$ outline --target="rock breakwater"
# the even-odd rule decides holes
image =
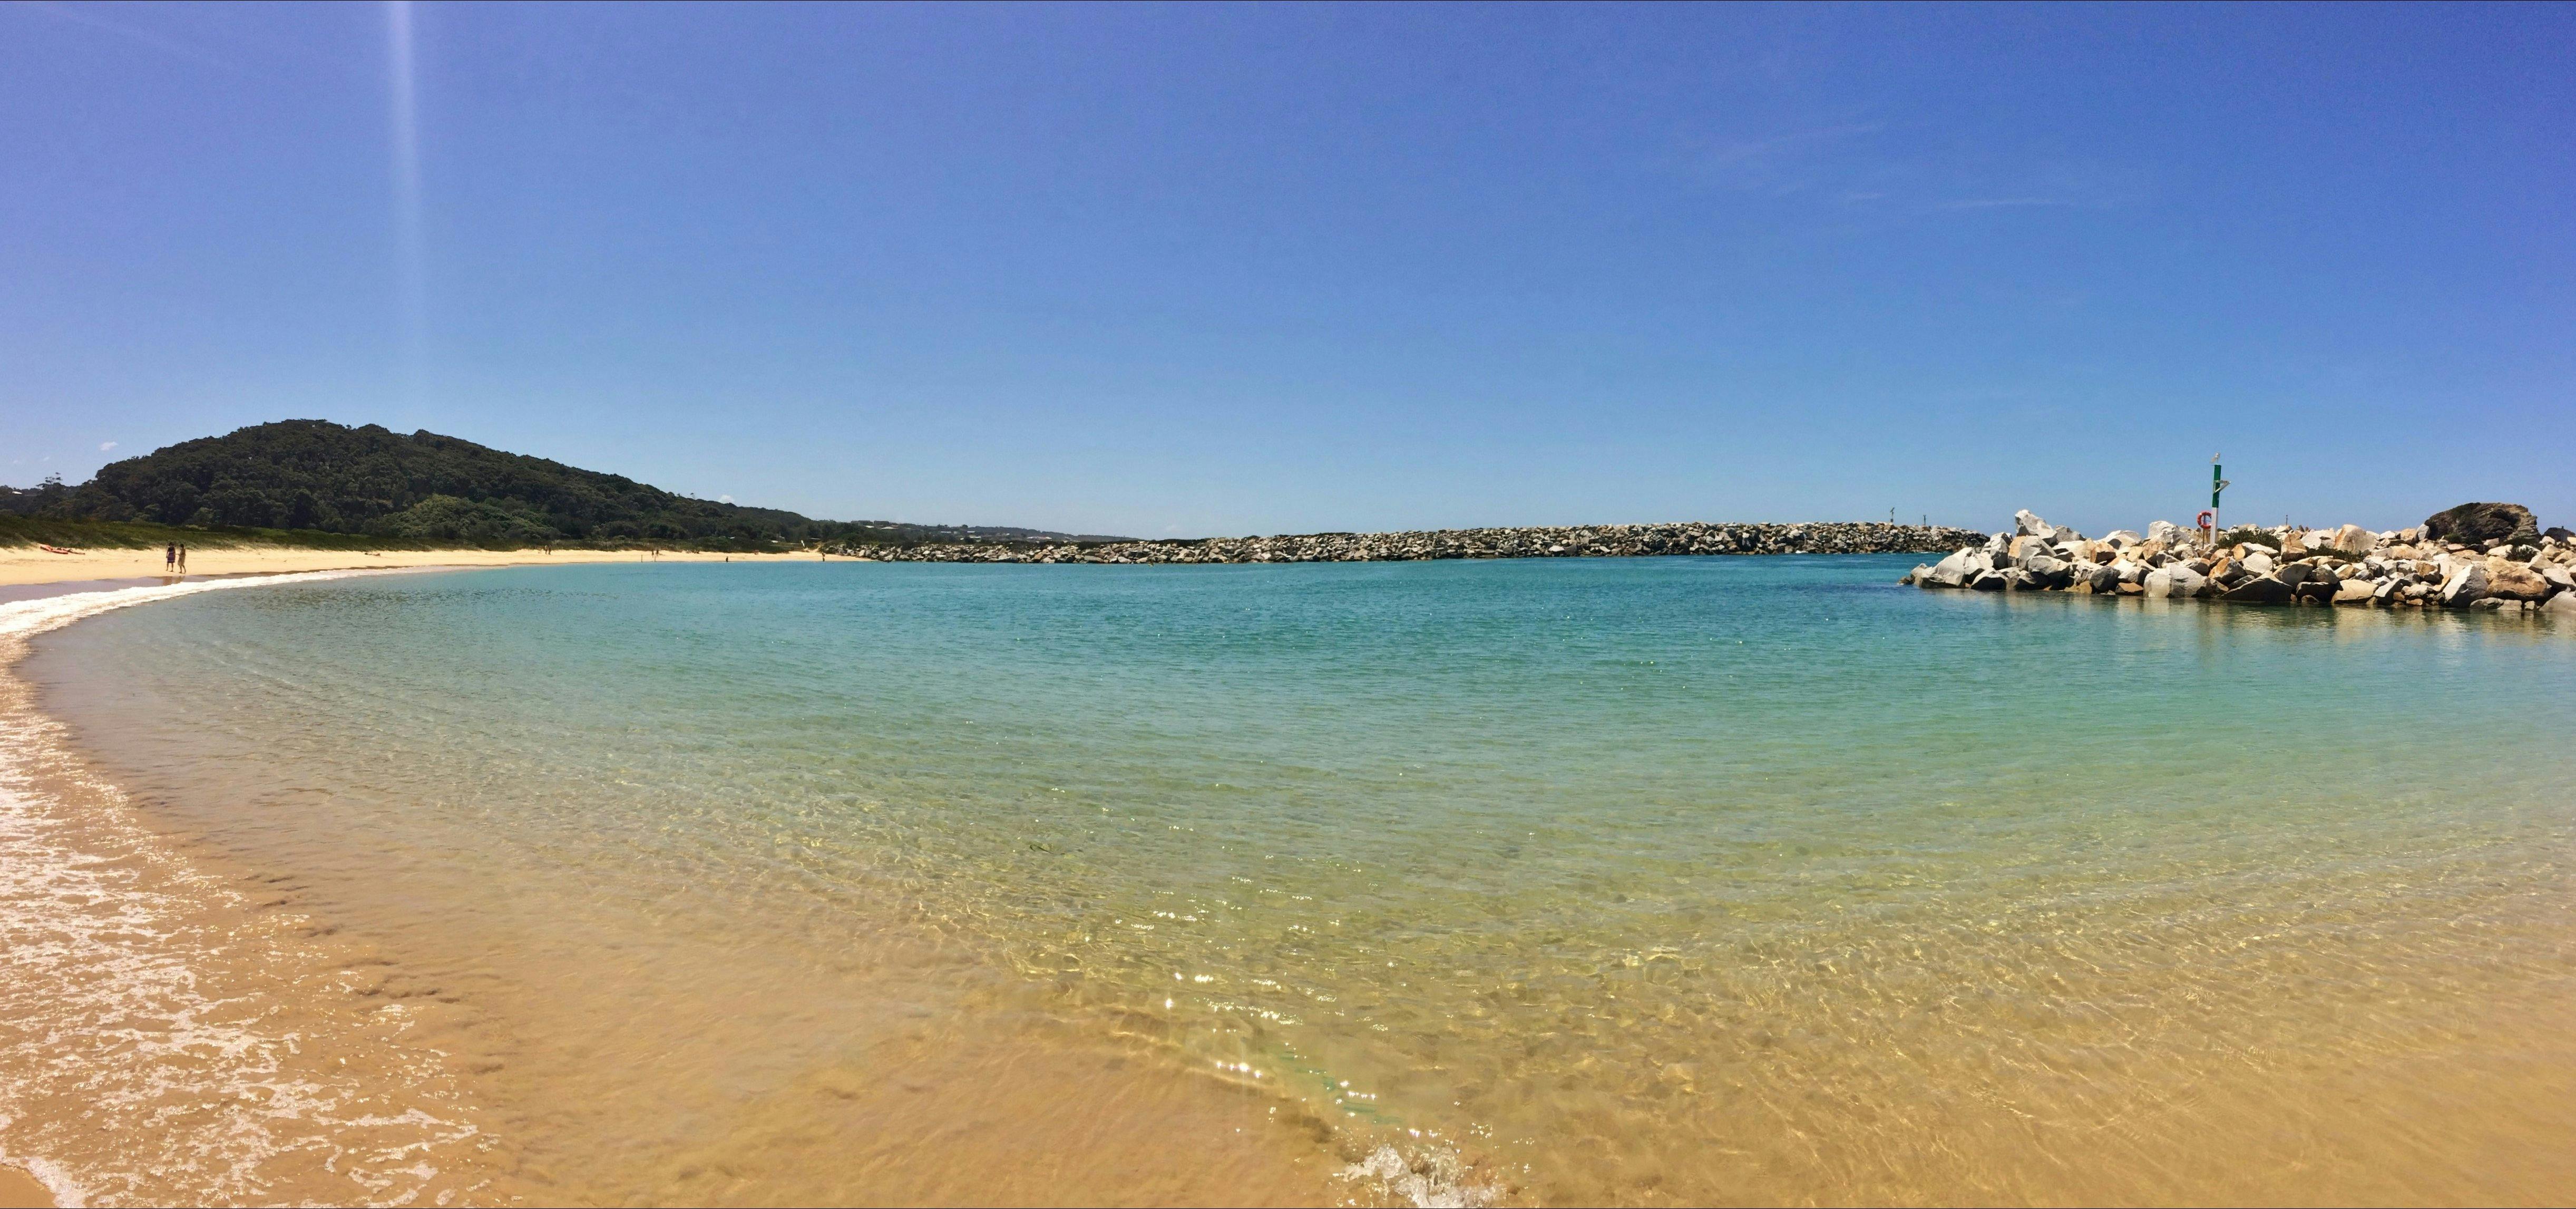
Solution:
[[[1193,564],[1395,561],[1510,558],[1873,553],[1933,553],[1984,540],[1985,534],[1969,529],[1870,522],[1826,522],[1799,524],[1688,523],[1499,528],[1382,533],[1336,533],[1185,540],[1039,544],[993,543],[849,544],[824,548],[827,554],[890,561],[1001,563]]]
[[[2144,534],[2120,529],[2097,539],[2050,524],[2027,510],[2015,514],[2015,529],[1964,545],[1935,564],[1919,566],[1902,580],[1917,586],[1982,591],[2056,591],[2095,595],[2203,599],[2245,604],[2470,609],[2576,617],[2576,535],[2557,527],[2541,533],[2529,512],[2517,505],[2480,503],[2451,508],[2416,527],[2379,533],[2348,524],[2332,529],[2242,528],[2215,535],[2158,520]]]

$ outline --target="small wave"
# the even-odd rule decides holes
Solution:
[[[87,1190],[60,1165],[46,1158],[18,1156],[0,1149],[0,1165],[19,1168],[43,1186],[58,1209],[87,1209]],[[10,1118],[0,1117],[0,1134],[5,1134]]]
[[[1371,1189],[1382,1200],[1413,1205],[1420,1209],[1479,1209],[1499,1203],[1507,1190],[1495,1185],[1475,1181],[1471,1170],[1454,1148],[1436,1147],[1409,1157],[1392,1144],[1380,1144],[1375,1150],[1338,1173],[1342,1180]]]
[[[0,639],[23,638],[63,626],[79,619],[119,608],[212,591],[338,579],[388,573],[371,569],[310,572],[233,578],[69,594],[0,604]]]

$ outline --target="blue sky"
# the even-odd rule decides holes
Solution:
[[[81,480],[107,459],[289,416],[430,429],[689,491],[836,517],[1012,524],[1153,536],[1604,521],[1918,518],[1995,528],[2023,505],[2090,530],[2191,516],[2213,451],[2227,452],[2232,517],[2400,526],[2462,499],[2511,499],[2576,525],[2576,7],[813,7],[48,5],[0,9],[0,481]],[[408,22],[412,88],[406,139],[395,29]]]

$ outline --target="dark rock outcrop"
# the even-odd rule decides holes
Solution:
[[[2473,502],[2451,508],[2427,518],[2423,526],[2429,536],[2443,541],[2479,545],[2502,543],[2516,545],[2536,544],[2541,536],[2532,513],[2520,504]]]

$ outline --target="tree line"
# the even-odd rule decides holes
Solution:
[[[406,435],[372,424],[354,428],[323,420],[286,420],[180,443],[105,466],[87,483],[69,487],[54,477],[34,488],[0,488],[0,512],[54,519],[151,522],[174,526],[302,530],[496,546],[532,546],[551,542],[616,543],[658,541],[741,548],[824,542],[1021,541],[1067,538],[1033,530],[817,520],[799,514],[678,495],[628,478],[504,451],[423,430]]]

